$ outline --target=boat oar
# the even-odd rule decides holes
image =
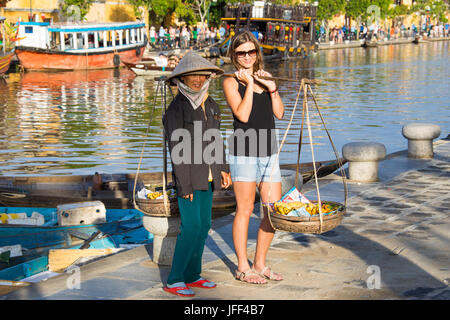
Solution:
[[[298,79],[288,78],[280,77],[276,77],[260,76],[259,78],[263,79],[264,80],[281,81],[296,82],[302,82],[308,84],[320,84],[321,82],[321,80],[313,79],[308,79],[304,78]],[[233,73],[225,73],[220,76],[233,77],[237,78],[235,77],[237,76]]]

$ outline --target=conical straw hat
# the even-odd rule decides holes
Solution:
[[[188,51],[184,56],[177,65],[171,74],[166,81],[171,82],[175,78],[185,75],[190,74],[199,74],[210,75],[211,73],[222,74],[224,73],[224,70],[216,66],[204,58],[197,54],[192,51]]]

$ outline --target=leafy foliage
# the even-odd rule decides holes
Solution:
[[[4,40],[2,35],[2,45],[5,44],[5,48],[6,50],[10,50],[14,48],[16,40],[17,41],[22,39],[24,38],[17,38],[18,29],[18,25],[11,23],[7,20],[5,20],[3,24],[4,28],[3,27],[4,35]]]
[[[319,21],[328,21],[332,19],[334,15],[338,14],[344,11],[345,10],[346,0],[320,0],[319,3],[317,10],[317,17]]]
[[[0,7],[5,7],[7,2],[12,1],[10,0],[0,0]]]
[[[86,15],[88,13],[91,6],[95,0],[65,0],[62,4],[61,8],[63,15],[76,21],[78,20],[82,21]]]

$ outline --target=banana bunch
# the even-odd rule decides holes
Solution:
[[[300,208],[309,205],[299,201],[295,201],[293,202],[286,203],[282,202],[276,202],[274,205],[276,212],[283,215],[286,215],[293,210],[296,210]]]
[[[322,214],[327,214],[337,209],[338,207],[339,206],[330,203],[324,202],[323,201],[321,208]],[[311,204],[310,206],[306,207],[307,212],[312,215],[320,214],[319,213],[319,205],[317,204]]]
[[[304,207],[307,212],[311,215],[319,214],[319,205],[312,203],[305,203],[296,201],[288,203],[280,202],[275,202],[274,207],[276,212],[283,215],[288,215],[292,210],[296,210]],[[324,202],[321,207],[323,215],[329,213],[337,209],[339,207],[333,204]]]
[[[161,192],[151,192],[153,193],[149,193],[147,196],[148,199],[152,199],[153,200],[158,198],[162,196],[164,194]],[[169,191],[166,191],[167,196],[170,197],[172,196],[172,190],[167,190]]]

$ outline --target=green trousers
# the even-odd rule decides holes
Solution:
[[[178,196],[178,202],[181,218],[180,234],[178,234],[173,258],[172,267],[167,282],[170,285],[179,282],[191,283],[199,279],[201,271],[202,257],[205,244],[211,224],[212,201],[213,197],[212,183],[209,183],[209,190],[195,190],[193,194],[193,201]]]

